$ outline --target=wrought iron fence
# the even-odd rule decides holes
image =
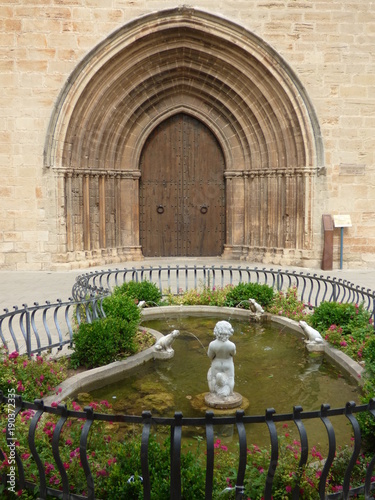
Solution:
[[[29,355],[52,349],[62,350],[64,346],[72,346],[74,327],[84,321],[90,322],[94,319],[106,316],[101,306],[105,293],[101,295],[93,294],[76,302],[71,298],[66,301],[58,300],[53,303],[48,301],[44,304],[34,303],[33,307],[23,303],[22,309],[15,306],[13,312],[5,308],[5,313],[0,316],[0,339],[9,352],[16,351],[21,354],[25,353]]]
[[[141,426],[142,443],[141,454],[144,499],[150,498],[151,485],[148,464],[148,445],[152,426],[157,425],[169,426],[171,437],[171,499],[178,500],[181,496],[181,438],[183,429],[199,426],[205,427],[207,453],[205,499],[211,498],[213,489],[214,451],[214,430],[217,425],[232,425],[237,429],[239,448],[239,458],[236,483],[234,490],[236,499],[243,498],[247,453],[246,424],[266,424],[269,432],[271,456],[265,484],[264,496],[266,500],[271,498],[272,486],[279,456],[277,422],[293,422],[298,431],[301,445],[300,468],[306,464],[308,453],[308,439],[304,422],[311,419],[320,420],[326,429],[329,446],[319,481],[319,498],[349,498],[361,493],[367,498],[373,498],[375,483],[372,479],[375,465],[375,455],[368,464],[366,475],[362,485],[351,488],[351,474],[360,450],[361,436],[358,421],[354,414],[366,412],[375,417],[375,400],[371,400],[368,405],[357,405],[348,402],[344,408],[332,409],[327,405],[322,405],[319,411],[306,412],[300,407],[295,407],[291,414],[276,414],[273,409],[268,409],[263,416],[244,415],[241,411],[230,417],[217,417],[211,412],[200,418],[186,418],[179,412],[172,418],[153,417],[149,412],[136,416],[98,414],[90,407],[86,407],[84,412],[69,410],[63,405],[52,407],[45,406],[41,400],[31,403],[15,397],[14,422],[23,409],[29,409],[35,412],[30,425],[28,444],[39,471],[39,485],[27,481],[21,457],[15,452],[15,460],[18,472],[18,488],[33,490],[38,489],[40,498],[46,498],[46,494],[64,499],[95,498],[95,483],[86,454],[88,437],[93,421],[133,423]],[[375,293],[341,279],[280,270],[236,267],[176,266],[120,269],[88,273],[78,277],[72,291],[74,299],[40,305],[36,303],[31,307],[24,305],[0,316],[0,338],[4,345],[19,352],[25,350],[28,354],[54,348],[60,349],[71,344],[75,324],[105,316],[102,306],[102,299],[118,286],[127,281],[139,281],[148,280],[156,283],[163,294],[167,292],[178,294],[190,288],[209,287],[223,287],[228,284],[254,282],[268,285],[278,290],[284,290],[292,286],[296,287],[300,298],[305,304],[314,307],[325,301],[362,303],[375,319]],[[73,495],[69,490],[69,479],[60,457],[60,434],[68,419],[84,419],[80,440],[80,457],[87,481],[88,496]],[[325,491],[327,478],[331,467],[336,447],[335,433],[330,417],[345,415],[352,428],[354,439],[353,452],[347,465],[341,491],[327,495]],[[62,491],[47,486],[44,466],[38,453],[35,438],[37,424],[45,413],[59,416],[51,441],[52,451],[62,482]],[[1,393],[0,400],[5,405],[9,400]],[[7,427],[7,443],[11,443],[11,436]],[[293,498],[298,498],[297,485],[293,492]],[[0,458],[6,457],[2,449]],[[1,480],[6,483],[4,472]]]
[[[121,423],[129,423],[140,426],[141,444],[141,466],[143,482],[143,498],[147,500],[151,498],[151,485],[148,455],[149,439],[153,426],[161,425],[169,427],[171,439],[170,456],[170,499],[181,500],[181,446],[183,429],[201,427],[205,429],[206,446],[205,499],[211,499],[213,494],[215,455],[214,437],[216,425],[233,425],[237,432],[239,449],[236,484],[227,490],[234,492],[236,500],[244,499],[244,486],[248,453],[247,424],[265,424],[268,428],[270,451],[270,459],[266,476],[263,496],[265,500],[271,500],[273,483],[279,460],[279,447],[277,423],[293,422],[298,432],[300,444],[299,468],[303,468],[307,463],[309,451],[308,436],[304,422],[308,420],[322,421],[327,433],[328,449],[325,457],[321,463],[322,467],[316,499],[346,499],[361,494],[367,499],[374,497],[375,483],[374,478],[375,454],[369,462],[362,484],[351,487],[351,476],[361,449],[361,436],[359,424],[355,414],[367,412],[375,418],[375,399],[370,400],[369,404],[356,406],[354,402],[349,402],[342,408],[331,409],[328,405],[322,405],[320,410],[304,412],[301,406],[295,406],[290,414],[276,414],[275,409],[267,409],[264,415],[248,416],[238,410],[234,416],[216,417],[213,412],[208,412],[200,418],[185,418],[179,411],[171,418],[153,417],[150,412],[143,412],[141,416],[113,415],[96,413],[91,406],[85,407],[83,411],[69,410],[65,405],[45,406],[42,400],[36,400],[32,403],[23,401],[21,397],[7,398],[0,391],[0,404],[14,404],[11,414],[11,425],[7,425],[6,438],[8,447],[14,444],[14,429],[17,429],[17,420],[23,410],[30,410],[34,413],[30,422],[28,434],[28,447],[37,465],[39,476],[39,484],[31,482],[26,477],[25,467],[16,447],[13,447],[13,459],[17,469],[17,481],[16,490],[37,490],[40,498],[44,499],[48,495],[58,498],[69,499],[97,499],[95,492],[95,479],[88,458],[88,441],[91,427],[94,421]],[[70,479],[61,456],[61,448],[64,444],[60,438],[62,432],[69,419],[79,419],[85,422],[81,427],[79,453],[87,484],[87,495],[75,494],[70,491]],[[341,490],[334,493],[326,493],[327,481],[336,451],[336,440],[331,418],[343,414],[350,424],[354,439],[351,455],[347,463]],[[61,478],[62,489],[54,489],[47,484],[45,467],[38,451],[36,432],[38,424],[44,415],[54,415],[58,417],[50,444],[55,462]],[[291,493],[293,499],[299,498],[300,485],[297,481]],[[6,472],[2,471],[2,485],[7,484]],[[0,457],[4,461],[6,449],[0,451]]]
[[[225,266],[174,266],[145,267],[126,269],[112,269],[83,274],[77,278],[72,290],[73,296],[77,301],[85,297],[89,294],[100,294],[104,291],[110,291],[128,281],[141,281],[148,280],[157,284],[162,295],[168,292],[179,294],[191,288],[197,289],[202,286],[211,288],[242,283],[255,283],[266,284],[279,291],[292,287],[296,287],[300,300],[311,307],[316,307],[322,302],[363,303],[365,308],[370,312],[373,319],[375,319],[375,291],[354,284],[348,281],[333,277],[293,271],[274,269]]]
[[[170,293],[179,294],[189,289],[203,286],[211,288],[250,282],[266,284],[277,290],[284,290],[295,285],[300,300],[312,308],[324,301],[332,301],[363,304],[370,313],[375,327],[375,292],[356,285],[345,280],[301,272],[243,267],[223,266],[167,266],[113,269],[87,273],[77,277],[72,289],[73,298],[66,301],[58,300],[52,303],[15,306],[12,311],[5,309],[5,313],[0,316],[0,340],[11,351],[25,352],[30,355],[55,348],[60,350],[65,346],[72,346],[73,324],[78,324],[83,320],[91,322],[94,318],[105,316],[102,306],[102,299],[110,293],[114,287],[119,286],[128,281],[142,281],[146,280],[156,283],[162,294]]]

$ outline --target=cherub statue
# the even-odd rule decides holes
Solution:
[[[209,344],[208,355],[212,361],[210,369],[208,371],[207,378],[210,392],[220,397],[227,397],[233,394],[234,382],[234,366],[233,357],[237,351],[234,343],[229,341],[229,337],[233,335],[233,329],[230,323],[226,321],[219,321],[214,328],[214,336],[217,338]]]

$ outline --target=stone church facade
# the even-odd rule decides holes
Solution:
[[[358,0],[197,0],[191,5],[181,5],[165,0],[34,0],[0,2],[1,42],[0,75],[1,86],[0,163],[0,270],[58,270],[117,263],[154,256],[213,256],[278,265],[320,267],[325,237],[323,215],[350,216],[351,226],[344,229],[344,267],[367,267],[375,264],[375,3]],[[339,262],[341,229],[333,228],[333,266]]]

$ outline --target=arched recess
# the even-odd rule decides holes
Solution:
[[[45,167],[56,169],[59,206],[65,207],[59,216],[65,223],[59,251],[68,255],[83,251],[97,255],[137,258],[143,256],[139,241],[139,165],[142,148],[151,132],[168,117],[183,112],[195,117],[212,131],[221,147],[225,160],[226,204],[226,231],[224,255],[228,257],[248,257],[255,251],[298,249],[307,250],[311,249],[313,181],[323,161],[323,150],[318,121],[306,92],[297,77],[283,59],[265,42],[242,27],[222,18],[191,8],[183,7],[150,14],[125,25],[101,43],[78,65],[61,92],[50,121],[44,153]]]

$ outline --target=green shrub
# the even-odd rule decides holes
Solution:
[[[143,491],[140,452],[141,443],[140,439],[133,439],[124,442],[116,457],[117,461],[111,469],[106,485],[108,498],[123,498],[129,500],[143,499]],[[161,445],[152,435],[149,440],[148,457],[152,500],[170,500],[170,440],[168,439]],[[205,484],[205,470],[198,458],[198,453],[190,451],[181,453],[181,474],[182,500],[194,500],[204,498]]]
[[[350,303],[326,302],[323,302],[317,307],[316,307],[309,321],[312,326],[320,332],[324,332],[329,329],[333,325],[340,326],[343,330],[343,334],[350,332],[354,327],[367,326],[369,323],[370,314],[364,309],[363,304],[359,305]]]
[[[161,293],[157,285],[149,281],[145,280],[146,281],[138,282],[131,281],[125,283],[119,287],[116,287],[114,290],[113,295],[121,295],[125,294],[132,298],[136,300],[136,302],[144,301],[150,306],[158,305],[162,299]]]
[[[130,325],[136,328],[140,322],[141,312],[139,308],[136,303],[135,299],[128,295],[123,293],[115,292],[110,296],[106,297],[103,301],[103,309],[107,317],[111,317],[121,319],[125,321]]]
[[[73,336],[73,347],[74,351],[71,357],[71,363],[73,367],[83,366],[90,368],[104,365],[125,357],[135,352],[136,348],[134,340],[139,326],[141,313],[134,299],[125,294],[117,293],[103,299],[103,308],[107,318],[97,320],[91,323],[80,323],[78,330]]]
[[[296,321],[298,321],[305,318],[306,315],[305,306],[298,298],[297,293],[297,287],[291,287],[286,290],[286,292],[280,291],[275,294],[272,302],[269,306],[267,310],[272,314],[287,317]]]
[[[363,304],[343,304],[335,302],[323,302],[314,311],[309,321],[312,326],[321,332],[324,337],[330,344],[339,349],[356,361],[363,361],[365,365],[365,383],[362,389],[361,403],[366,404],[370,398],[375,397],[375,342],[373,326],[370,317],[370,313],[364,309]],[[370,414],[362,413],[358,416],[364,448],[374,450],[375,448],[375,420]]]
[[[169,291],[166,298],[167,303],[173,305],[201,305],[218,306],[220,307],[224,305],[228,291],[232,289],[233,287],[229,285],[223,288],[219,288],[215,287],[211,288],[207,286],[203,285],[197,289],[190,289],[179,295],[174,295]]]
[[[20,355],[15,351],[10,354],[4,346],[2,349],[0,367],[0,388],[6,393],[7,389],[13,389],[15,394],[22,396],[24,400],[30,401],[44,397],[48,394],[55,391],[55,387],[61,383],[66,377],[66,362],[62,359],[58,360],[47,359],[47,356],[33,355],[31,359],[24,355]]]
[[[73,368],[80,366],[84,366],[87,368],[102,366],[127,356],[135,352],[134,337],[136,333],[134,326],[119,318],[108,317],[104,319],[97,320],[92,323],[81,323],[77,332],[73,333],[73,347],[74,351],[71,357],[71,364]]]
[[[264,284],[252,283],[241,283],[236,286],[232,288],[228,291],[224,305],[228,307],[235,307],[241,304],[241,307],[249,309],[249,305],[246,301],[251,298],[253,299],[265,308],[272,302],[273,297],[274,293],[273,288],[269,286]]]
[[[319,331],[322,335],[330,344],[346,353],[350,357],[357,361],[363,361],[366,357],[365,353],[368,342],[374,334],[372,325],[370,319],[370,313],[364,309],[363,305],[351,304],[344,304],[333,302],[324,302],[317,307],[314,312],[308,319],[310,324]],[[367,354],[366,365],[371,362],[369,354]],[[373,361],[375,361],[374,355]]]

